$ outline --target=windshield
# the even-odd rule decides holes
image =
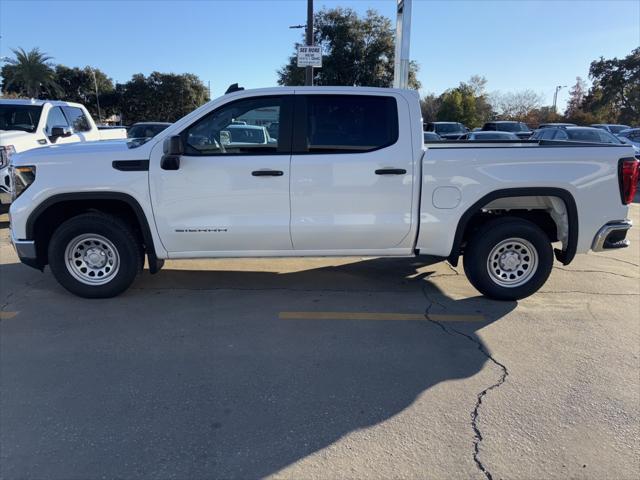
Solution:
[[[611,125],[609,128],[612,133],[616,134],[624,130],[629,129],[629,126],[623,125]]]
[[[464,132],[464,131],[461,125],[457,123],[452,123],[448,124],[435,124],[435,132],[439,134],[442,133],[455,133]]]
[[[23,131],[31,133],[35,132],[42,112],[42,106],[24,105],[0,104],[0,129],[5,131],[14,130]]]
[[[587,142],[602,143],[621,144],[623,142],[608,132],[598,129],[577,129],[573,130],[567,130],[567,134],[570,140]]]

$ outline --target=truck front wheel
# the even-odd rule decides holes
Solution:
[[[466,275],[475,288],[487,297],[500,300],[517,300],[532,295],[546,282],[553,265],[553,253],[549,238],[537,225],[529,221],[513,217],[504,217],[489,222],[479,229],[469,241],[463,257],[463,262]]]
[[[134,280],[143,263],[142,248],[131,228],[122,220],[114,216],[98,213],[88,213],[71,218],[60,225],[54,232],[48,247],[49,265],[57,281],[70,292],[85,298],[107,298],[115,296],[126,290]]]

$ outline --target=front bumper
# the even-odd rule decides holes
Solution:
[[[9,172],[9,168],[5,167],[0,170],[0,204],[7,205],[12,204],[11,188]]]
[[[631,243],[626,238],[627,231],[632,227],[632,221],[627,219],[621,220],[609,222],[602,227],[600,229],[594,238],[592,245],[592,250],[595,252],[599,251],[623,248],[627,247]]]
[[[42,267],[38,261],[36,248],[35,241],[31,240],[15,240],[12,235],[11,242],[21,262],[29,266],[37,269],[42,270]]]
[[[0,186],[0,204],[4,205],[8,205],[12,203],[12,197],[11,193],[9,189],[5,189],[1,184]]]

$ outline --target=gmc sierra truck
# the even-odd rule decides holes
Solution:
[[[83,105],[71,102],[44,100],[14,100],[0,99],[0,204],[9,204],[11,200],[11,190],[8,164],[12,154],[49,145],[91,141],[122,139],[127,138],[126,129],[122,128],[103,130],[97,127],[92,117]]]
[[[194,111],[145,143],[102,142],[55,145],[14,155],[12,168],[15,199],[10,210],[12,241],[22,262],[41,270],[48,264],[61,286],[82,297],[112,297],[128,289],[147,259],[150,273],[159,272],[165,259],[228,257],[375,256],[437,256],[455,265],[461,255],[468,280],[482,293],[496,299],[519,299],[535,293],[547,280],[555,258],[566,266],[577,253],[627,247],[628,209],[636,188],[639,167],[631,146],[518,141],[488,143],[442,142],[424,144],[418,93],[406,90],[339,87],[282,87],[229,93]],[[228,142],[233,125],[254,125],[272,133],[268,143],[259,135],[247,134]]]

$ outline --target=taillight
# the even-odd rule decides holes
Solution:
[[[640,162],[634,158],[625,158],[620,160],[619,165],[619,184],[622,203],[626,205],[632,202],[636,193],[639,177],[639,168]]]

